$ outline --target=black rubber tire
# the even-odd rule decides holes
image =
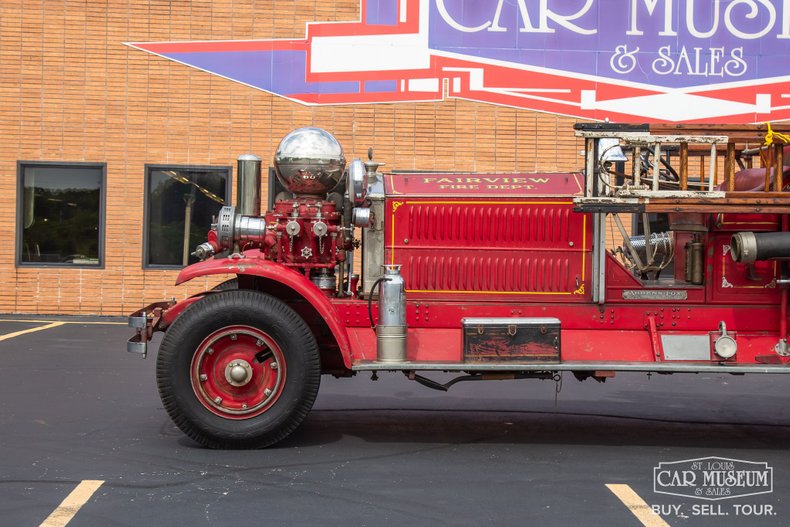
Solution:
[[[232,278],[221,283],[216,286],[211,290],[215,291],[222,291],[235,290],[239,289],[238,278]]]
[[[243,290],[230,290],[209,295],[186,309],[169,328],[160,346],[157,359],[156,375],[159,394],[165,409],[175,424],[188,436],[199,443],[210,448],[240,449],[263,448],[277,443],[293,432],[308,414],[315,400],[320,384],[320,357],[314,336],[304,321],[294,310],[278,299],[257,291]],[[244,420],[227,419],[211,412],[199,401],[192,388],[190,376],[190,365],[194,354],[206,337],[219,329],[236,325],[247,325],[265,332],[277,343],[285,357],[287,373],[283,391],[273,406],[260,415]]]

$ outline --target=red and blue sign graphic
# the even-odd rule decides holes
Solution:
[[[749,123],[790,119],[790,0],[361,0],[360,22],[307,24],[306,39],[130,43],[133,47],[308,105],[330,105],[432,101],[456,98],[592,119],[622,122]]]

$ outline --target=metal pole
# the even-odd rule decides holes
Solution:
[[[654,148],[653,170],[652,179],[653,177],[652,186],[652,191],[659,191],[660,170],[661,162],[661,143],[656,142]]]
[[[196,185],[191,185],[190,194],[185,196],[185,208],[184,231],[183,245],[182,264],[187,267],[190,254],[190,246],[189,241],[191,233],[191,226],[193,206],[196,198],[195,193],[196,189]]]
[[[585,155],[586,167],[586,182],[585,197],[591,197],[599,195],[595,190],[595,177],[594,179],[596,165],[595,152],[595,139],[591,138],[586,138],[585,143],[586,151]]]
[[[688,142],[681,142],[680,147],[680,187],[682,191],[688,190],[688,171],[689,151]]]
[[[598,297],[597,301],[600,305],[605,303],[606,283],[606,231],[607,227],[606,222],[606,213],[599,213],[599,227],[598,250],[597,254],[598,262],[598,284]]]

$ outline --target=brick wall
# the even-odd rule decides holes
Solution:
[[[3,0],[0,4],[0,235],[0,279],[6,286],[0,290],[0,312],[119,315],[132,311],[149,302],[175,297],[182,298],[211,286],[221,279],[199,280],[175,288],[175,271],[142,270],[142,233],[144,164],[234,165],[238,154],[252,152],[269,160],[283,135],[297,127],[312,125],[327,129],[339,139],[349,157],[362,157],[372,145],[379,160],[400,169],[494,171],[567,171],[580,169],[579,143],[572,134],[573,119],[458,100],[436,103],[309,108],[124,46],[123,42],[303,37],[306,22],[358,20],[359,0],[57,0]],[[15,263],[17,160],[107,163],[105,269],[16,268]]]

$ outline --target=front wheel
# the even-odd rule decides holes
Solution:
[[[161,344],[157,360],[157,384],[164,407],[175,424],[187,435],[199,443],[212,448],[263,448],[282,440],[296,429],[312,407],[320,382],[320,361],[316,342],[309,328],[297,313],[278,299],[256,291],[230,290],[209,295],[188,308],[170,327]]]

